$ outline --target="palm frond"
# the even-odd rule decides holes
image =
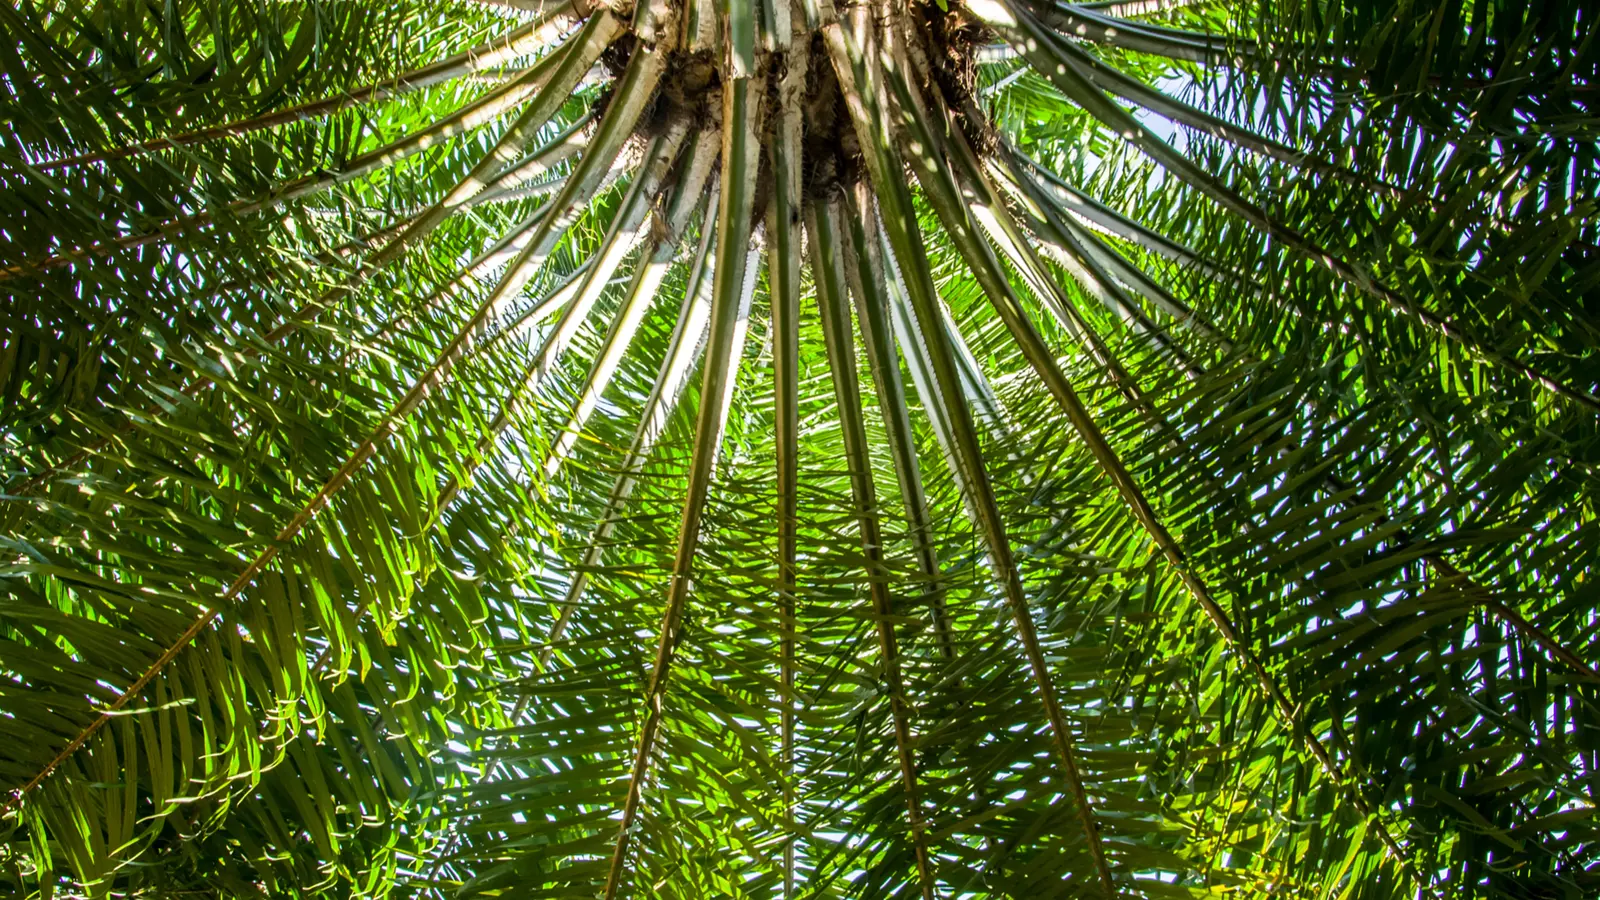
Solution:
[[[1596,893],[1594,519],[1600,339],[1588,299],[1600,275],[1592,104],[1600,43],[1584,4],[975,0],[670,0],[120,4],[22,1],[0,11],[0,773],[0,886],[19,897],[1035,897],[1582,897]]]

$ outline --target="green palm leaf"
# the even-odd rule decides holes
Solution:
[[[1598,889],[1594,491],[1600,464],[1595,119],[1600,42],[1583,4],[977,0],[638,0],[144,4],[16,1],[0,17],[0,788],[0,887],[18,897],[1254,897],[1588,897]]]

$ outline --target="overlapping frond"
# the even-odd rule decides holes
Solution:
[[[1586,897],[1597,890],[1595,514],[1600,338],[1589,307],[1600,270],[1594,118],[1600,47],[1582,4],[1064,3],[1053,0],[500,0],[453,4],[28,3],[0,8],[0,281],[5,329],[0,349],[0,886],[22,897],[1195,897]]]

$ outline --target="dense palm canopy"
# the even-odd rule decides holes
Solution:
[[[0,290],[4,295],[0,364],[0,891],[11,897],[293,897],[1590,897],[1600,890],[1600,652],[1595,602],[1600,233],[1595,224],[1600,35],[1584,3],[1138,0],[1074,5],[1047,0],[331,0],[327,2],[15,0],[0,9]]]

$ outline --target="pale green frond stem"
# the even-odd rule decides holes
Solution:
[[[949,336],[958,372],[963,388],[975,411],[987,426],[997,434],[1007,436],[1012,433],[1011,418],[1000,402],[993,388],[967,343],[952,312],[947,304],[941,303],[939,308],[941,320]]]
[[[769,52],[788,53],[792,47],[807,43],[808,34],[795,34],[790,0],[760,0],[760,37],[762,49]]]
[[[928,349],[923,340],[921,327],[893,249],[882,222],[880,218],[871,223],[876,230],[872,238],[882,270],[890,325],[927,418],[969,524],[978,533],[982,533],[982,521],[970,483],[957,455],[955,428],[941,400],[944,390]],[[919,551],[919,563],[925,574],[929,571],[939,572],[937,558],[932,547],[931,516],[925,551]],[[999,571],[986,551],[982,558],[992,572]],[[939,580],[939,603],[943,606],[942,572],[936,576]],[[944,619],[946,634],[950,634],[947,615]]]
[[[745,280],[739,292],[739,303],[735,316],[733,345],[735,349],[731,357],[730,376],[725,380],[720,431],[725,429],[728,417],[732,408],[737,385],[736,376],[744,350],[749,327],[750,314],[759,277],[762,259],[766,252],[764,227],[753,223],[752,233],[747,237],[748,245],[743,265]],[[713,467],[720,461],[720,443],[713,451]]]
[[[1020,54],[1013,46],[1003,43],[996,43],[977,48],[973,52],[974,60],[980,65],[1000,63],[1020,58]],[[986,96],[995,93],[1019,79],[1028,71],[1025,65],[1011,72],[999,83],[1003,87],[989,86],[983,89]]]
[[[1008,462],[1015,465],[1022,462],[1012,439],[1015,433],[1013,418],[1005,408],[970,348],[949,305],[941,301],[939,307],[940,318],[948,335],[962,390],[976,415],[985,427],[1002,440],[1001,450]],[[1032,484],[1032,473],[1025,467],[1019,466],[1018,474],[1023,484]]]
[[[366,175],[494,120],[533,94],[554,71],[566,52],[564,44],[515,80],[422,129],[356,157],[336,171],[305,176],[275,186],[263,196],[229,204],[228,216],[243,216],[276,207]],[[153,229],[65,252],[36,262],[25,262],[0,271],[0,281],[163,241],[176,234],[213,225],[217,214],[206,212],[170,219]]]
[[[529,154],[520,162],[506,168],[489,180],[484,189],[462,205],[470,207],[489,202],[525,198],[559,190],[565,178],[547,180],[536,185],[538,193],[519,188],[542,175],[584,150],[592,137],[593,115],[587,114]],[[464,280],[481,278],[485,273],[512,258],[523,246],[518,243],[549,210],[543,207],[521,221],[455,275],[450,283],[453,287]],[[386,245],[396,235],[404,233],[417,219],[413,215],[361,240],[361,246]],[[414,319],[416,310],[397,316],[363,339],[369,343]],[[417,305],[416,309],[425,309],[454,288],[449,286],[433,294],[429,300]]]
[[[578,318],[570,320],[566,314],[557,330],[558,340],[563,346],[570,343],[583,319],[604,291],[620,264],[645,238],[645,219],[661,190],[662,184],[687,134],[688,120],[680,120],[655,139],[646,154],[646,161],[631,185],[589,268],[575,302],[568,310]]]
[[[468,0],[481,5],[542,14],[548,9],[555,0]],[[587,16],[592,9],[597,6],[604,8],[609,5],[599,0],[575,0],[572,4],[574,14],[580,16]]]
[[[756,75],[756,56],[758,21],[761,17],[758,8],[764,0],[720,0],[716,7],[725,19],[723,24],[725,48],[722,61],[724,77],[730,80],[750,79]]]
[[[653,241],[647,257],[639,261],[611,326],[605,334],[594,361],[564,426],[549,449],[543,465],[546,477],[553,477],[569,455],[590,416],[599,402],[651,305],[677,254],[681,235],[701,198],[718,151],[718,139],[715,132],[700,131],[692,139],[695,145],[686,151],[686,160],[664,220],[655,220],[667,235]],[[641,205],[638,211],[641,222],[650,209]],[[645,236],[638,234],[635,243]]]
[[[941,655],[948,661],[955,656],[945,600],[944,578],[933,542],[933,524],[924,488],[909,411],[890,322],[890,305],[876,229],[878,215],[869,186],[858,183],[855,197],[845,199],[850,253],[849,282],[857,303],[857,316],[895,470],[917,563],[924,582],[922,591],[929,605]]]
[[[957,128],[946,118],[931,123],[940,130],[941,143],[961,161],[954,173],[959,185],[971,197],[971,213],[1027,284],[1034,295],[1107,374],[1115,388],[1148,415],[1149,400],[1035,252],[1025,233]],[[1195,371],[1189,355],[1148,317],[1099,258],[1084,248],[1077,234],[1049,228],[1056,223],[1034,219],[1035,230],[1059,239],[1059,243],[1041,241],[1048,250],[1055,250],[1054,258],[1095,298],[1153,342],[1185,372]]]
[[[1007,182],[1022,208],[1027,226],[1042,252],[1062,268],[1119,320],[1165,355],[1188,377],[1195,378],[1203,370],[1163,326],[1151,320],[1126,291],[1135,290],[1183,326],[1206,337],[1227,353],[1234,347],[1209,321],[1178,300],[1115,250],[1106,246],[1093,232],[1064,215],[1042,194],[1028,192],[1030,179],[1020,173],[1017,182]]]
[[[520,67],[500,67],[491,69],[480,69],[471,73],[461,76],[462,80],[474,84],[497,85],[520,74],[524,69]]]
[[[507,167],[489,181],[481,192],[466,205],[472,206],[482,203],[507,201],[535,196],[552,188],[554,182],[538,180],[566,161],[583,152],[592,138],[594,123],[592,113],[583,116],[566,129],[520,161]]]
[[[949,335],[964,388],[979,416],[994,433],[1005,438],[1003,451],[1010,462],[1018,464],[1021,460],[1010,437],[1013,433],[1012,422],[963,337],[960,328],[948,306],[941,303],[940,310]],[[896,45],[917,74],[917,82],[930,92],[941,111],[939,121],[949,133],[959,135],[926,61],[926,53],[920,51],[920,42],[906,38],[915,34],[914,30],[904,26],[896,34]],[[1010,226],[1006,211],[992,187],[983,182],[981,191],[969,190],[973,213],[979,216],[996,236],[995,241],[1005,248],[1013,233],[1002,229],[1002,224]],[[1058,317],[1082,342],[1091,342],[1097,338],[1087,326],[1062,313]],[[959,145],[968,155],[963,159],[969,171],[980,171],[976,159],[961,136]],[[1033,482],[1027,466],[1017,466],[1024,485]],[[975,106],[967,111],[975,123],[984,120],[983,114]],[[1046,290],[1056,287],[1053,280],[1045,278]],[[1026,249],[1026,242],[1018,233],[1017,242]],[[1072,315],[1077,312],[1068,304],[1063,304]],[[902,97],[901,102],[922,102]],[[891,79],[898,93],[902,87]],[[978,201],[979,196],[988,198],[987,203]],[[981,174],[975,181],[982,182]]]
[[[364,263],[361,270],[366,273],[383,267],[419,237],[430,232],[449,215],[483,190],[490,180],[518,158],[528,142],[570,98],[573,88],[615,38],[623,32],[623,25],[606,9],[590,18],[559,57],[553,55],[546,58],[555,67],[533,100],[526,105],[490,151],[449,192],[426,211],[403,232]]]
[[[1313,156],[1191,105],[1133,77],[1070,42],[1061,42],[1058,46],[1080,63],[1082,71],[1093,84],[1136,105],[1200,132],[1228,142],[1264,157],[1340,180],[1363,189],[1388,195],[1392,199],[1402,199],[1407,192],[1399,186],[1365,176],[1346,167]]]
[[[1215,0],[1099,0],[1095,2],[1075,4],[1075,8],[1092,10],[1106,16],[1123,19],[1156,14],[1192,6],[1207,5]]]
[[[939,400],[946,388],[935,368],[928,348],[923,344],[921,326],[911,300],[906,278],[902,273],[881,207],[874,203],[870,209],[878,214],[871,223],[872,233],[866,237],[876,246],[875,252],[869,247],[868,261],[878,260],[888,300],[892,328],[933,431],[970,523],[975,530],[981,530],[980,517],[965,471],[957,460],[955,427]],[[844,95],[853,110],[858,105],[863,116],[869,114],[869,101],[876,110],[875,98],[863,97],[855,91],[853,77],[842,76]],[[942,302],[936,295],[933,302],[940,307],[940,321],[948,321]],[[909,198],[904,198],[900,208],[910,210]],[[911,236],[920,245],[920,238],[913,228]],[[831,17],[833,8],[830,4],[824,12]],[[834,66],[837,72],[840,66],[835,56]],[[877,198],[880,205],[884,198],[880,193]],[[868,212],[864,204],[858,212]],[[870,165],[874,156],[867,156]],[[947,340],[951,330],[947,326]]]
[[[1179,179],[1291,249],[1301,253],[1342,280],[1385,303],[1392,311],[1415,321],[1487,363],[1524,377],[1553,393],[1600,413],[1600,398],[1589,391],[1554,378],[1517,359],[1506,356],[1470,334],[1452,320],[1421,307],[1288,226],[1279,223],[1258,206],[1246,200],[1165,142],[1090,82],[1064,40],[1053,34],[1032,16],[1001,0],[973,0],[968,8],[1021,49],[1035,69],[1051,80],[1062,93]]]
[[[922,153],[908,157],[936,212],[993,306],[1031,365],[1045,383],[1096,460],[1187,589],[1210,618],[1225,642],[1240,657],[1278,713],[1293,728],[1299,713],[1248,645],[1243,642],[1232,622],[1190,564],[1099,429],[1016,298],[987,245],[978,238],[947,170],[934,158]],[[1309,751],[1378,834],[1394,860],[1423,891],[1427,888],[1383,823],[1316,736],[1297,727]],[[901,107],[913,141],[931,147],[926,124],[913,104]]]
[[[525,392],[536,391],[583,323],[622,255],[617,246],[632,240],[649,201],[653,199],[687,132],[688,122],[678,122],[653,141],[645,163],[626,197],[634,202],[631,210],[626,203],[605,239],[597,261],[586,273],[576,294],[518,382],[516,393],[505,403],[480,440],[467,469],[469,473],[485,458],[515,415]],[[510,269],[531,276],[590,200],[611,168],[653,96],[665,67],[664,53],[657,48],[641,48],[634,53],[590,147],[567,180],[563,191]],[[439,497],[435,517],[463,486],[463,479],[452,476]],[[544,312],[538,306],[523,315],[524,319]],[[510,298],[506,292],[496,299]]]
[[[486,336],[481,342],[483,349],[487,350],[521,335],[527,335],[532,328],[568,306],[588,284],[594,261],[592,256],[548,286],[533,300],[521,309],[513,310],[509,308],[510,297],[503,298]]]
[[[677,551],[666,597],[657,654],[645,700],[645,707],[604,895],[605,900],[614,900],[622,879],[632,831],[661,723],[667,683],[681,634],[700,530],[729,395],[736,373],[735,340],[742,328],[741,310],[753,290],[754,278],[746,270],[758,262],[755,252],[739,252],[751,243],[751,221],[760,157],[758,134],[763,84],[750,77],[754,59],[740,57],[754,52],[754,24],[747,5],[743,17],[730,14],[728,44],[731,53],[723,72],[722,187],[716,226],[721,251],[715,268],[709,342],[703,372],[693,454],[687,480]]]
[[[941,300],[938,306],[941,322],[948,336],[961,387],[972,408],[984,425],[998,436],[1009,438],[1013,433],[1013,420],[1002,404],[966,341],[950,307]],[[1009,461],[1016,462],[1019,458],[1010,442],[1006,440],[1004,451]],[[1026,481],[1031,475],[1024,473],[1020,476]]]
[[[588,574],[600,561],[604,546],[621,517],[625,505],[700,356],[710,319],[712,271],[715,265],[715,229],[710,221],[703,226],[700,243],[660,371],[640,412],[639,423],[581,561],[574,571],[540,658],[540,666],[548,667],[556,643],[561,640],[588,583]],[[714,188],[706,209],[715,209],[718,191]]]
[[[513,253],[508,269],[521,271],[522,285],[531,280],[567,231],[602,188],[625,171],[627,165],[617,156],[626,137],[624,118],[636,120],[637,110],[624,117],[621,110],[609,129],[603,125],[595,143],[562,185],[562,191],[548,207],[536,213],[534,226],[513,240],[500,242],[491,252],[497,260]],[[501,292],[495,302],[493,342],[503,340],[542,320],[555,311],[571,295],[567,292],[587,288],[591,282],[589,274],[596,260],[590,257],[567,276],[561,292],[550,294],[519,311],[511,309],[518,296],[517,291]],[[645,98],[639,104],[649,102],[646,93],[637,95]]]
[[[576,4],[563,0],[552,0],[543,4],[543,16],[512,31],[450,57],[391,78],[326,99],[307,102],[284,109],[113,150],[91,152],[37,163],[34,167],[42,171],[125,158],[242,135],[264,129],[325,116],[361,104],[380,102],[456,78],[477,75],[497,76],[499,81],[521,73],[508,73],[498,67],[557,42],[562,31],[588,13],[577,13]]]
[[[1165,328],[1152,321],[1125,292],[1123,286],[1140,293],[1179,324],[1202,335],[1228,353],[1233,345],[1208,321],[1178,299],[1068,213],[1061,209],[1027,173],[991,159],[989,169],[1000,178],[1023,212],[1028,229],[1044,253],[1068,272],[1086,291],[1133,330],[1151,342],[1189,377],[1195,377],[1201,370],[1186,351],[1174,341]],[[1239,285],[1239,279],[1223,279]]]
[[[1136,405],[1142,415],[1160,433],[1179,441],[1175,430],[1152,404],[1135,378],[1126,370],[1042,264],[987,173],[993,172],[1011,187],[1027,211],[1054,214],[1036,185],[1031,193],[1024,189],[1026,176],[1010,165],[1004,148],[999,160],[991,158],[987,167],[983,166],[944,106],[926,125],[937,130],[935,135],[914,132],[928,143],[942,145],[959,163],[948,168],[968,199],[968,208],[1043,303],[1073,336],[1084,342],[1091,357],[1105,369],[1118,389]],[[1107,305],[1133,306],[1132,300],[1122,293],[1112,272],[1103,265],[1103,259],[1084,246],[1095,239],[1083,229],[1060,217],[1041,220],[1034,225],[1071,249],[1067,259],[1078,268],[1070,270],[1088,287],[1108,292]],[[1176,348],[1171,348],[1185,372],[1195,377],[1204,372]],[[1141,319],[1166,348],[1167,335],[1152,323]],[[998,272],[992,273],[996,279],[1004,277]]]
[[[983,86],[979,92],[980,96],[986,98],[1002,92],[1027,75],[1031,70],[1024,64],[1016,67],[1005,76],[990,84]],[[1014,49],[1007,45],[1001,45],[1006,52],[1016,55]],[[985,55],[995,55],[993,52]]]
[[[891,325],[916,391],[932,429],[943,459],[955,485],[968,521],[975,531],[981,529],[979,513],[974,503],[972,489],[956,456],[954,428],[940,400],[943,389],[927,348],[923,343],[921,328],[888,236],[880,219],[878,241],[889,304]]]
[[[832,19],[834,15],[833,10],[832,0],[798,0],[800,6],[805,27],[804,30],[809,38],[824,22]]]
[[[1210,65],[1224,65],[1237,61],[1240,65],[1253,48],[1248,46],[1230,49],[1226,41],[1204,33],[1183,31],[1129,21],[1125,15],[1076,4],[1060,4],[1045,0],[1032,4],[1042,21],[1063,35],[1129,50]]]
[[[1105,256],[1092,250],[1093,236],[1080,228],[1072,228],[1061,220],[1053,222],[1034,214],[1034,210],[1024,210],[1025,223],[1042,253],[1068,273],[1088,294],[1096,299],[1120,321],[1172,362],[1176,369],[1193,379],[1201,370],[1188,352],[1175,341],[1167,329],[1150,319],[1127,292],[1130,288],[1126,279],[1119,278],[1120,270],[1113,270]],[[1080,338],[1073,328],[1066,329],[1085,343],[1104,348],[1104,343],[1095,329],[1081,314],[1075,315],[1086,336]],[[1112,371],[1114,381],[1127,395],[1126,382],[1109,364],[1102,363],[1102,367]],[[1091,355],[1100,363],[1098,352],[1092,350]]]
[[[1127,285],[1181,325],[1216,343],[1226,351],[1231,349],[1231,344],[1212,325],[1115,249],[1105,244],[1089,229],[1062,212],[1040,185],[1018,166],[1008,148],[1003,148],[998,155],[987,160],[984,169],[997,179],[1027,216],[1026,221],[1033,236],[1042,245],[1055,251],[1053,255],[1078,278],[1077,268],[1084,268],[1086,276],[1101,270],[1105,283]],[[1149,323],[1150,333],[1163,335],[1162,330]],[[1116,300],[1109,293],[1101,302]],[[1096,276],[1091,278],[1098,286],[1102,277]],[[1069,266],[1063,258],[1073,260]]]
[[[488,248],[475,257],[448,282],[411,310],[395,317],[363,340],[369,343],[410,322],[423,312],[435,308],[439,302],[484,279],[497,268],[514,259],[527,248],[535,236],[542,234],[540,225],[567,207],[556,202],[540,207],[510,229]],[[510,305],[516,296],[506,295],[493,320],[505,323],[495,327],[495,333],[486,344],[508,337],[517,329],[529,323],[541,320],[551,307],[542,301],[521,312],[511,312]],[[597,186],[583,188],[590,198],[619,178],[635,164],[624,154],[616,156]],[[542,184],[540,188],[558,192],[565,189],[569,178],[565,176]],[[571,274],[584,275],[593,263],[593,258],[584,260]],[[487,191],[475,198],[469,205],[490,200],[492,191]],[[587,137],[572,152],[582,152],[588,148],[592,135]],[[563,146],[552,152],[568,155],[567,141],[562,141]]]
[[[1211,323],[1178,298],[1147,272],[1074,219],[1061,214],[1030,178],[1014,168],[1004,174],[1018,176],[1015,184],[1022,184],[1015,196],[1029,215],[1027,226],[1042,247],[1057,249],[1050,255],[1075,259],[1088,258],[1114,280],[1143,296],[1182,327],[1188,328],[1228,353],[1235,345]],[[1165,328],[1157,328],[1152,322],[1152,330],[1165,334]],[[991,168],[998,174],[1001,168]]]
[[[793,25],[788,0],[770,0],[763,5],[769,16],[766,27],[783,72],[777,88],[777,118],[769,163],[773,180],[766,220],[766,231],[770,241],[767,267],[771,313],[774,384],[774,439],[776,452],[777,594],[781,628],[779,671],[780,765],[783,771],[783,821],[787,832],[782,855],[784,900],[794,896],[796,859],[795,722],[797,548],[798,544],[799,346],[799,330],[802,235],[801,231],[804,106],[809,60],[809,40],[803,34],[792,40],[789,32]]]
[[[843,215],[838,197],[829,198],[820,210],[816,201],[806,211],[814,279],[855,507],[855,512],[882,659],[882,674],[889,696],[890,712],[921,893],[928,900],[934,898],[934,884],[925,839],[925,822],[920,800],[897,643],[892,620],[894,610],[888,587],[889,574],[883,563],[883,539],[878,519],[878,506],[861,407],[861,390],[856,371],[845,276],[844,252],[840,234]]]
[[[928,128],[912,137],[930,149],[940,146],[955,164],[948,168],[958,188],[962,190],[969,212],[1013,266],[1039,300],[1074,339],[1078,341],[1108,375],[1114,386],[1137,405],[1148,406],[1147,400],[1072,301],[1034,253],[1029,241],[985,172],[960,129],[952,121],[949,107],[937,94],[937,86],[932,86],[935,109],[926,109],[902,92],[903,80],[892,79],[901,108],[917,106],[917,125]],[[1087,286],[1108,295],[1109,301],[1126,308],[1138,308],[1105,273],[1093,270],[1085,280]]]
[[[1054,204],[1057,211],[1098,234],[1124,241],[1211,276],[1241,282],[1244,278],[1203,257],[1198,251],[1179,243],[1107,206],[1085,192],[1067,182],[1039,162],[1007,144],[1006,149],[1013,159],[1020,162],[1032,179]]]
[[[545,197],[560,191],[562,180],[559,176],[524,184],[518,187],[481,195],[473,205],[479,202],[486,204],[500,204]]]
[[[1187,246],[1183,245],[1103,204],[1088,194],[1068,183],[1037,161],[1007,145],[1012,158],[1021,160],[1030,172],[1043,180],[1037,182],[1051,198],[1063,215],[1069,216],[1086,227],[1104,235],[1125,241],[1214,277],[1226,279],[1242,284],[1247,281],[1241,275],[1228,271]]]
[[[1055,693],[1053,678],[1040,644],[1018,570],[976,438],[976,431],[961,392],[948,334],[941,324],[937,298],[916,224],[917,220],[889,131],[889,121],[883,111],[886,101],[871,41],[873,28],[860,8],[849,12],[849,32],[838,23],[824,25],[823,36],[846,100],[871,178],[879,197],[884,228],[907,281],[911,302],[939,383],[940,395],[924,402],[940,401],[951,421],[958,465],[962,467],[996,575],[1004,590],[1018,637],[1033,673],[1092,860],[1099,889],[1108,900],[1117,896],[1089,801],[1077,765],[1073,738]],[[909,159],[920,178],[924,175],[920,156]]]
[[[1231,35],[1210,31],[1199,31],[1170,24],[1134,21],[1135,17],[1149,13],[1121,13],[1112,11],[1117,3],[1095,2],[1073,3],[1063,0],[1054,0],[1054,8],[1082,15],[1098,16],[1112,28],[1126,27],[1139,29],[1143,34],[1188,41],[1218,49],[1228,49],[1247,54],[1255,50],[1255,44],[1247,38],[1242,47],[1224,48]],[[1149,4],[1149,11],[1154,12],[1208,4],[1211,0],[1164,0],[1164,2]],[[1031,0],[1035,5],[1048,6],[1053,0]],[[1139,3],[1126,4],[1133,8],[1139,8]],[[1220,61],[1217,65],[1225,65],[1227,61]]]
[[[361,339],[361,345],[367,347],[375,346],[392,333],[416,320],[420,316],[435,309],[446,300],[455,297],[486,279],[496,270],[518,256],[538,232],[540,223],[554,214],[555,208],[551,205],[542,208],[518,223],[499,239],[471,260],[448,281],[432,291],[412,308],[393,317]],[[491,316],[491,327],[494,334],[484,342],[488,344],[500,340],[509,326],[494,327],[493,323],[507,319],[504,301]],[[579,277],[586,272],[590,263],[587,259],[570,274]],[[340,358],[340,365],[344,364],[362,347],[353,347]]]
[[[1133,380],[1099,339],[1090,324],[1084,320],[1038,261],[996,190],[982,175],[982,168],[963,134],[950,119],[949,109],[939,104],[938,87],[924,71],[922,82],[933,95],[940,115],[934,122],[941,128],[937,141],[955,150],[962,165],[950,168],[957,178],[965,176],[968,207],[1012,259],[1014,264],[1067,330],[1085,345],[1107,371],[1116,385],[1140,407],[1155,415]],[[981,371],[960,337],[960,331],[946,308],[941,306],[965,383],[982,415],[987,406],[990,426],[1002,434],[1010,434],[1010,425]],[[911,101],[901,93],[904,86],[890,78],[902,103]],[[1020,459],[1008,444],[1008,458],[1015,463]],[[922,146],[934,146],[930,136],[922,135]],[[1030,480],[1025,473],[1021,481],[1028,485]]]
[[[541,89],[492,151],[440,201],[408,225],[404,231],[362,263],[359,269],[342,283],[296,311],[294,315],[265,336],[268,343],[278,343],[301,324],[353,290],[361,282],[396,259],[411,244],[432,231],[453,212],[476,198],[522,150],[526,143],[564,104],[577,80],[621,32],[621,24],[606,11],[590,19],[565,48],[546,57],[536,68],[544,68]],[[560,204],[553,204],[522,223],[490,250],[471,263],[464,271],[474,273],[489,269],[501,260],[505,249],[539,231],[535,224],[543,223]],[[516,169],[531,173],[536,166],[556,164],[549,159],[575,153],[571,129]],[[435,296],[436,300],[463,280],[459,277]]]
[[[682,0],[685,10],[682,20],[683,34],[682,43],[690,53],[715,52],[719,46],[720,14],[718,0]]]

